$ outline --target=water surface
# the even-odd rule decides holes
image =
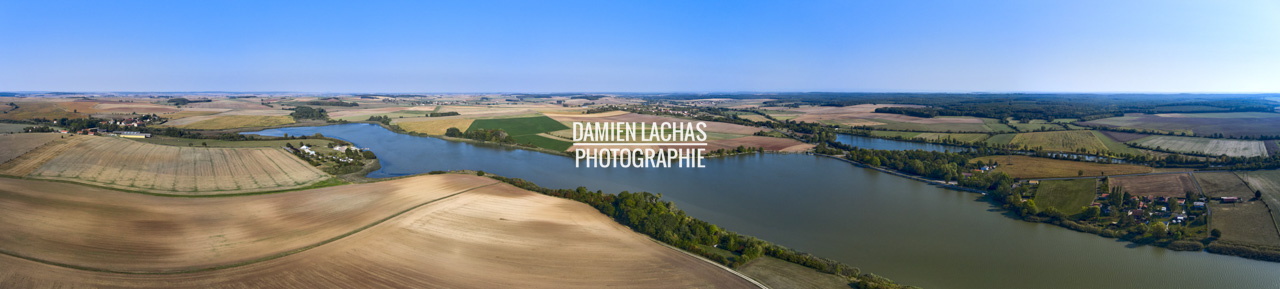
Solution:
[[[880,172],[861,168],[836,160],[802,154],[766,154],[707,159],[705,169],[679,168],[574,168],[572,158],[516,149],[397,134],[371,124],[350,124],[319,127],[298,127],[264,130],[259,135],[308,135],[320,133],[372,149],[380,159],[383,168],[368,175],[372,177],[403,176],[437,170],[472,169],[530,180],[544,187],[602,189],[613,194],[621,190],[659,192],[689,214],[725,228],[826,257],[833,258],[905,284],[933,288],[1273,288],[1280,285],[1280,264],[1198,252],[1177,252],[1149,246],[1132,247],[1128,243],[1072,231],[1054,226],[1020,221],[1003,216],[974,194],[944,189]],[[902,148],[928,144],[899,142]]]

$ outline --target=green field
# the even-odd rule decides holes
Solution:
[[[23,129],[27,127],[37,126],[38,125],[26,124],[18,124],[4,123],[0,123],[0,133],[14,133],[23,132]]]
[[[1018,130],[1023,132],[1040,131],[1049,131],[1064,130],[1065,128],[1058,124],[1046,122],[1045,120],[1040,120],[1032,120],[1027,123],[1023,123],[1018,121],[1010,121],[1010,126],[1012,126]]]
[[[509,118],[489,119],[478,119],[473,122],[468,130],[483,129],[501,129],[505,131],[514,139],[519,143],[526,144],[531,144],[538,147],[558,151],[563,151],[569,148],[572,143],[557,139],[540,136],[538,134],[568,129],[569,127],[546,116],[536,116],[532,117]]]
[[[1150,136],[1131,142],[1145,147],[1177,152],[1207,155],[1213,155],[1242,156],[1247,157],[1268,155],[1268,151],[1263,141],[1243,140],[1216,139],[1189,137],[1162,136]]]
[[[1052,132],[1043,132],[1023,133],[1017,134],[1010,143],[1034,149],[1041,149],[1047,151],[1070,152],[1078,152],[1079,149],[1084,149],[1091,153],[1107,151],[1108,147],[1090,131],[1056,131]]]
[[[1053,208],[1067,215],[1073,215],[1082,211],[1084,207],[1090,205],[1096,197],[1096,179],[1077,179],[1073,180],[1053,180],[1040,182],[1034,200],[1037,206],[1042,209]]]
[[[994,135],[984,141],[988,144],[997,145],[1007,145],[1011,143],[1016,134],[997,134],[999,135]]]
[[[798,289],[803,288],[807,289],[820,288],[851,288],[847,280],[838,276],[817,271],[813,269],[771,257],[765,256],[756,259],[737,270],[773,289]]]
[[[877,125],[876,128],[881,128],[899,130],[923,131],[936,132],[985,132],[990,131],[989,127],[982,123],[919,123],[903,122],[881,119],[867,119],[867,120],[884,123],[884,125]],[[824,123],[833,124],[839,124],[839,121],[824,122]],[[947,117],[938,117],[941,118],[949,118]]]
[[[998,119],[983,118],[984,126],[986,126],[989,131],[994,132],[1000,133],[1009,132],[1015,132],[1014,128],[1009,126],[1002,123]]]
[[[1131,147],[1123,143],[1114,140],[1098,131],[1090,131],[1094,136],[1096,138],[1101,141],[1108,150],[1113,153],[1119,153],[1132,154],[1136,155],[1146,153],[1141,150]]]

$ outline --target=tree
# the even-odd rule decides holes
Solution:
[[[1211,230],[1210,234],[1211,234],[1212,237],[1217,238],[1221,238],[1222,234],[1222,232],[1218,229],[1214,228],[1216,229]]]
[[[1150,231],[1152,236],[1159,237],[1163,237],[1167,235],[1167,227],[1164,223],[1160,222],[1151,222],[1153,223],[1150,227]]]
[[[1261,192],[1260,190],[1256,190],[1254,195],[1255,195],[1254,199],[1260,199],[1261,197]]]
[[[1078,176],[1083,176],[1084,172],[1083,170],[1079,170],[1078,172]]]
[[[449,127],[446,131],[445,135],[451,137],[462,137],[463,133],[458,128],[454,127]]]
[[[1099,207],[1091,206],[1086,206],[1080,216],[1082,220],[1093,220],[1099,217],[1101,212]]]

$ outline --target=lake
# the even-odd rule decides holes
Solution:
[[[383,168],[368,175],[377,178],[417,174],[435,170],[473,169],[529,180],[548,188],[574,188],[581,186],[613,193],[624,190],[660,193],[690,215],[714,223],[720,227],[821,256],[833,258],[904,284],[933,288],[1275,288],[1280,281],[1280,264],[1199,252],[1177,252],[1149,246],[1140,246],[1044,224],[1024,222],[1006,217],[975,194],[941,188],[827,158],[800,154],[764,154],[705,159],[706,168],[574,168],[572,158],[504,147],[457,142],[399,134],[371,124],[346,124],[320,127],[296,127],[265,130],[253,133],[272,136],[325,134],[373,151],[380,159]],[[903,147],[928,144],[901,142]]]

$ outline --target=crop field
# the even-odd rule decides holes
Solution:
[[[998,165],[994,172],[1003,172],[1014,178],[1027,179],[1090,176],[1098,176],[1149,173],[1153,172],[1152,168],[1145,166],[1125,164],[1105,164],[1052,159],[1017,155],[1004,155],[1000,156],[990,156],[975,158],[973,162],[982,161],[990,164],[994,162]]]
[[[770,120],[764,116],[756,114],[742,114],[744,115],[739,115],[739,117],[745,119],[758,122],[765,122],[772,121]]]
[[[480,119],[473,122],[468,130],[479,129],[502,129],[508,133],[514,139],[519,143],[530,144],[539,147],[559,151],[563,151],[569,148],[572,144],[563,140],[537,135],[570,128],[555,120],[545,116],[537,116],[535,117],[491,119]]]
[[[999,119],[983,118],[983,122],[989,131],[998,133],[1013,132],[1017,132],[1014,128],[1008,125],[1001,123]]]
[[[170,146],[152,144],[111,137],[95,137],[81,136],[73,139],[86,139],[59,155],[50,159],[28,175],[32,177],[72,181],[131,190],[198,195],[235,193],[303,187],[327,179],[328,175],[279,148],[213,148]]]
[[[1146,154],[1148,151],[1132,147],[1124,143],[1116,141],[1100,131],[1093,130],[1089,132],[1107,148],[1108,151],[1112,153],[1121,153],[1137,155],[1142,154]]]
[[[1109,131],[1097,131],[1100,133],[1110,139],[1114,141],[1123,143],[1137,140],[1151,136],[1152,135],[1142,134],[1121,132]]]
[[[1109,178],[1111,187],[1120,187],[1130,194],[1138,196],[1161,197],[1185,197],[1187,192],[1191,192],[1199,194],[1199,191],[1188,174],[1182,173],[1177,174],[1167,174],[1136,176],[1113,177]]]
[[[1280,226],[1280,170],[1269,170],[1265,171],[1258,171],[1236,172],[1252,189],[1261,191],[1262,195],[1262,199],[1270,209],[1270,212],[1273,222]]]
[[[23,129],[28,127],[37,126],[30,124],[20,124],[4,123],[0,123],[0,134],[19,133],[24,131]]]
[[[1207,155],[1224,155],[1236,157],[1241,157],[1264,156],[1268,155],[1266,144],[1262,141],[1218,139],[1199,138],[1191,137],[1163,136],[1151,136],[1133,142],[1145,147],[1156,148],[1160,148],[1171,151]]]
[[[879,137],[890,137],[919,138],[929,140],[954,139],[965,142],[980,142],[986,139],[988,136],[987,134],[967,133],[932,133],[910,132],[888,131],[871,131],[871,135]]]
[[[453,127],[457,128],[461,131],[465,131],[470,128],[474,120],[469,118],[449,118],[407,121],[399,121],[393,120],[393,123],[408,131],[428,134],[433,135],[444,135],[448,128]]]
[[[150,138],[134,139],[127,139],[127,140],[154,144],[171,146],[192,147],[229,148],[281,148],[286,146],[286,144],[291,144],[297,147],[301,144],[305,144],[310,146],[318,152],[334,152],[328,147],[333,141],[322,139],[264,140],[242,141],[231,141],[212,139],[198,139],[178,138],[163,136],[155,136]]]
[[[1041,209],[1054,208],[1067,215],[1073,215],[1081,212],[1085,206],[1089,206],[1097,196],[1097,180],[1093,179],[1076,179],[1072,180],[1055,180],[1041,181],[1036,191],[1034,199],[1036,205]]]
[[[1277,229],[1276,224],[1269,213],[1267,205],[1261,202],[1252,202],[1225,204],[1210,202],[1209,206],[1213,213],[1210,226],[1214,229],[1219,229],[1222,233],[1221,240],[1245,243],[1275,246],[1280,244],[1280,233]]]
[[[993,135],[986,139],[984,142],[988,144],[997,145],[1006,145],[1010,144],[1017,135],[1018,134],[996,134],[998,135]]]
[[[1090,152],[1098,152],[1109,151],[1108,147],[1090,131],[1055,131],[1053,132],[1044,132],[1020,133],[1013,137],[1010,143],[1031,148],[1041,148],[1048,151],[1071,152],[1075,152],[1079,149],[1083,148]]]
[[[1191,132],[1197,135],[1206,135],[1221,133],[1227,136],[1243,136],[1280,135],[1280,126],[1274,125],[1280,122],[1280,114],[1260,112],[1241,112],[1237,113],[1177,113],[1149,115],[1145,114],[1132,114],[1121,117],[1100,119],[1087,122],[1089,124],[1173,132]]]
[[[257,127],[264,127],[288,124],[294,123],[294,119],[289,116],[255,115],[219,115],[212,118],[183,125],[179,125],[180,128],[210,130]]]
[[[28,150],[24,153],[8,160],[0,165],[0,174],[12,176],[25,176],[36,170],[45,163],[55,157],[63,154],[92,137],[82,136],[70,137],[55,139]],[[23,151],[22,147],[28,146],[33,144],[28,143],[16,145],[12,153]]]
[[[474,288],[478,287],[567,288],[625,287],[630,288],[749,287],[750,283],[712,264],[665,247],[617,223],[585,204],[529,192],[479,176],[439,175],[275,194],[228,198],[164,198],[95,189],[77,190],[77,185],[23,180],[0,180],[0,205],[22,211],[24,218],[0,220],[0,226],[13,233],[2,236],[6,252],[50,262],[122,272],[170,272],[221,266],[214,270],[158,275],[140,275],[87,271],[43,264],[6,255],[0,257],[0,287],[120,287],[143,288],[200,287],[270,287],[274,288],[365,287],[371,284],[403,288]],[[39,238],[70,234],[80,237],[61,242],[39,242]],[[564,283],[566,271],[574,275],[573,282]]]
[[[1061,125],[1054,123],[1050,123],[1044,120],[1030,120],[1029,122],[1025,123],[1018,121],[1011,121],[1009,125],[1013,127],[1020,131],[1024,132],[1039,131],[1047,131],[1064,130],[1065,128]]]
[[[44,145],[52,141],[61,139],[67,135],[56,133],[21,133],[17,134],[0,134],[0,165]]]
[[[1238,197],[1242,200],[1251,200],[1254,196],[1254,190],[1247,185],[1242,178],[1231,172],[1209,172],[1207,173],[1194,173],[1193,175],[1200,184],[1206,195],[1211,198],[1232,197]]]
[[[96,113],[125,114],[160,114],[177,112],[180,110],[173,106],[153,104],[149,103],[127,102],[105,102],[101,103],[95,103],[94,108]]]
[[[606,112],[601,114],[581,114],[577,115],[563,114],[548,114],[548,116],[562,123],[581,122],[642,122],[646,123],[659,122],[698,122],[695,120],[684,119],[669,117],[629,113]],[[711,132],[744,135],[750,135],[763,129],[754,127],[718,122],[706,122],[708,126],[704,129],[709,133]]]
[[[17,120],[24,120],[38,118],[50,119],[67,118],[75,118],[82,117],[87,113],[78,113],[71,109],[61,106],[56,102],[15,102],[19,108],[15,110],[7,110],[0,114],[0,119]]]
[[[268,110],[273,108],[261,104],[261,99],[216,99],[211,102],[207,102],[191,103],[184,106],[184,108],[208,108],[217,109],[258,110]]]
[[[772,257],[760,257],[748,264],[737,269],[740,272],[764,284],[772,289],[818,289],[822,288],[841,289],[846,289],[850,287],[847,281],[840,277],[830,274],[823,273],[807,267],[785,261]]]

